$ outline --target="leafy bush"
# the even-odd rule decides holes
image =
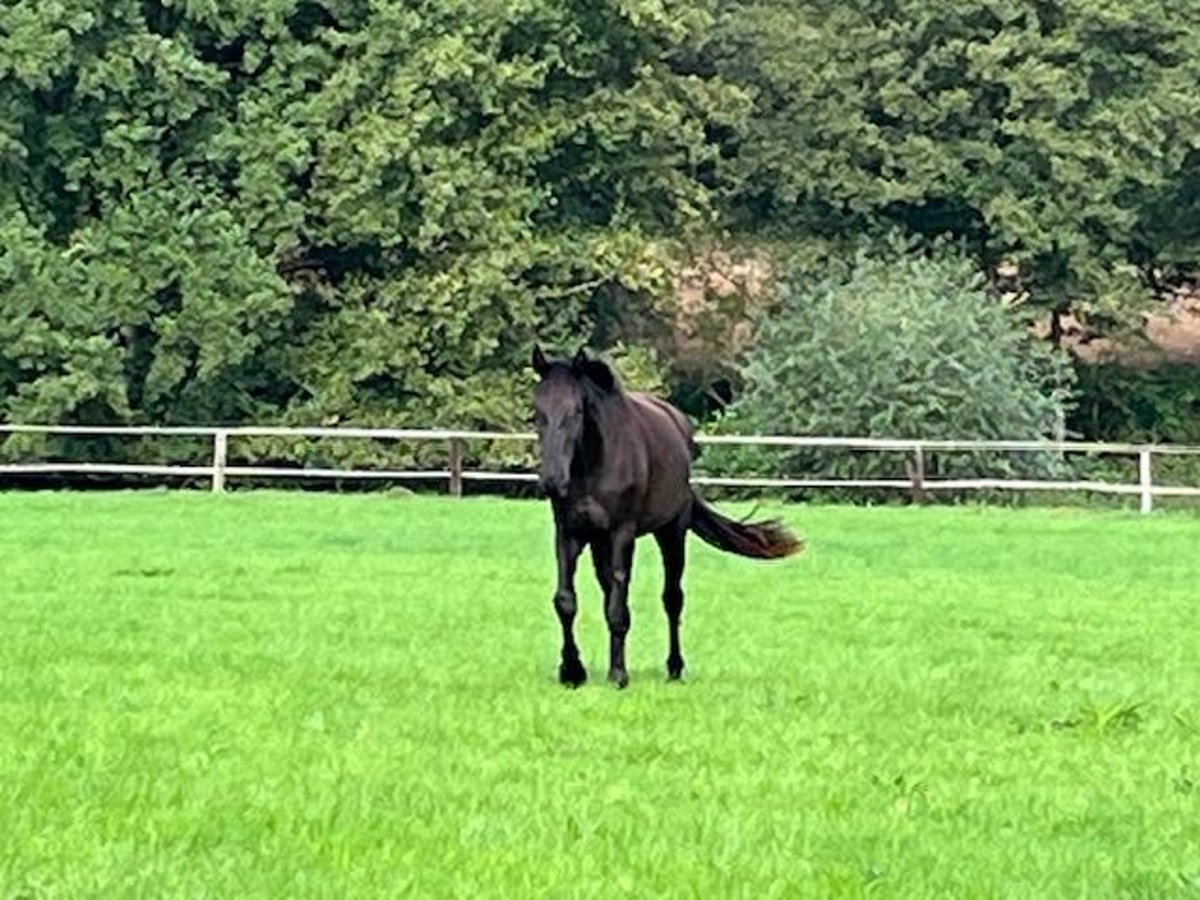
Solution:
[[[808,284],[793,278],[781,284],[781,304],[759,324],[758,341],[744,368],[747,388],[723,422],[723,430],[800,435],[943,439],[1043,439],[1060,434],[1066,413],[1073,373],[1066,359],[1029,335],[1002,304],[988,294],[979,275],[957,257],[919,258],[892,251],[874,258],[860,251],[850,271]],[[794,452],[710,453],[710,463],[738,466],[752,464],[761,473],[772,469],[778,474],[842,478],[905,478],[906,462],[899,454],[864,454],[808,449]],[[937,455],[927,462],[928,477],[1000,475],[1048,476],[1060,466],[1051,454],[958,453]]]
[[[1200,364],[1168,363],[1148,368],[1135,368],[1113,363],[1078,365],[1078,403],[1068,422],[1071,432],[1086,440],[1138,443],[1200,444]],[[1154,479],[1158,484],[1200,485],[1200,456],[1158,456],[1154,463]],[[1117,457],[1101,457],[1077,463],[1077,469],[1089,477],[1130,481],[1133,477],[1130,459]]]
[[[1103,441],[1200,444],[1200,366],[1175,363],[1144,369],[1132,368],[1113,363],[1080,365],[1078,372],[1079,402],[1070,419],[1070,427],[1087,439]]]

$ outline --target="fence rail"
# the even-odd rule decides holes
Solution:
[[[0,435],[28,435],[198,437],[212,441],[211,462],[207,465],[152,465],[74,462],[23,462],[0,464],[0,476],[43,475],[136,475],[208,479],[214,492],[224,491],[230,478],[330,479],[443,481],[452,495],[462,495],[464,482],[520,483],[537,481],[534,473],[469,469],[464,464],[465,448],[468,442],[499,441],[531,443],[537,439],[533,433],[390,428],[239,426],[108,426],[0,424]],[[894,452],[908,455],[908,479],[851,479],[694,476],[696,485],[751,488],[810,488],[892,489],[910,491],[918,500],[930,492],[982,490],[1065,491],[1138,496],[1142,513],[1151,513],[1155,497],[1200,497],[1200,486],[1163,486],[1153,482],[1153,463],[1155,456],[1200,456],[1200,446],[1099,442],[1041,441],[926,440],[804,436],[697,435],[699,444]],[[257,437],[361,439],[444,443],[447,447],[447,468],[427,470],[349,469],[229,465],[229,445],[232,440]],[[1138,479],[1135,483],[1088,480],[1068,480],[928,478],[924,462],[931,453],[973,451],[1030,452],[1130,456],[1138,460]]]

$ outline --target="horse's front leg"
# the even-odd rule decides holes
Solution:
[[[624,688],[629,680],[625,662],[625,641],[630,625],[628,595],[634,555],[635,533],[631,528],[618,530],[593,543],[593,558],[597,576],[605,596],[605,614],[610,636],[610,665],[608,678],[620,688]]]
[[[581,661],[573,632],[573,623],[576,615],[577,605],[574,582],[577,560],[583,548],[583,542],[568,534],[561,526],[557,528],[556,549],[558,581],[554,599],[554,605],[562,630],[562,643],[559,679],[562,684],[577,688],[586,681],[587,673]]]

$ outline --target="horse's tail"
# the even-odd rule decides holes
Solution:
[[[752,558],[767,559],[786,557],[801,551],[805,545],[776,520],[754,522],[736,521],[723,515],[704,502],[699,496],[695,496],[690,528],[707,543],[721,550]]]

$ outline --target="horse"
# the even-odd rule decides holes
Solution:
[[[684,602],[683,583],[686,536],[690,530],[719,550],[759,559],[783,558],[800,551],[804,545],[776,520],[749,522],[729,519],[702,500],[689,483],[695,446],[692,428],[683,413],[665,401],[648,394],[626,391],[611,366],[581,350],[571,359],[550,359],[535,345],[530,361],[538,379],[532,398],[539,451],[539,482],[553,509],[557,574],[553,603],[563,633],[559,681],[570,688],[582,685],[588,678],[572,631],[577,608],[574,583],[577,562],[584,548],[590,546],[596,577],[602,590],[610,643],[608,679],[621,689],[628,685],[624,643],[630,626],[628,594],[637,538],[653,534],[662,555],[664,573],[662,601],[668,622],[669,648],[666,667],[669,680],[680,680],[684,670],[679,631]]]

